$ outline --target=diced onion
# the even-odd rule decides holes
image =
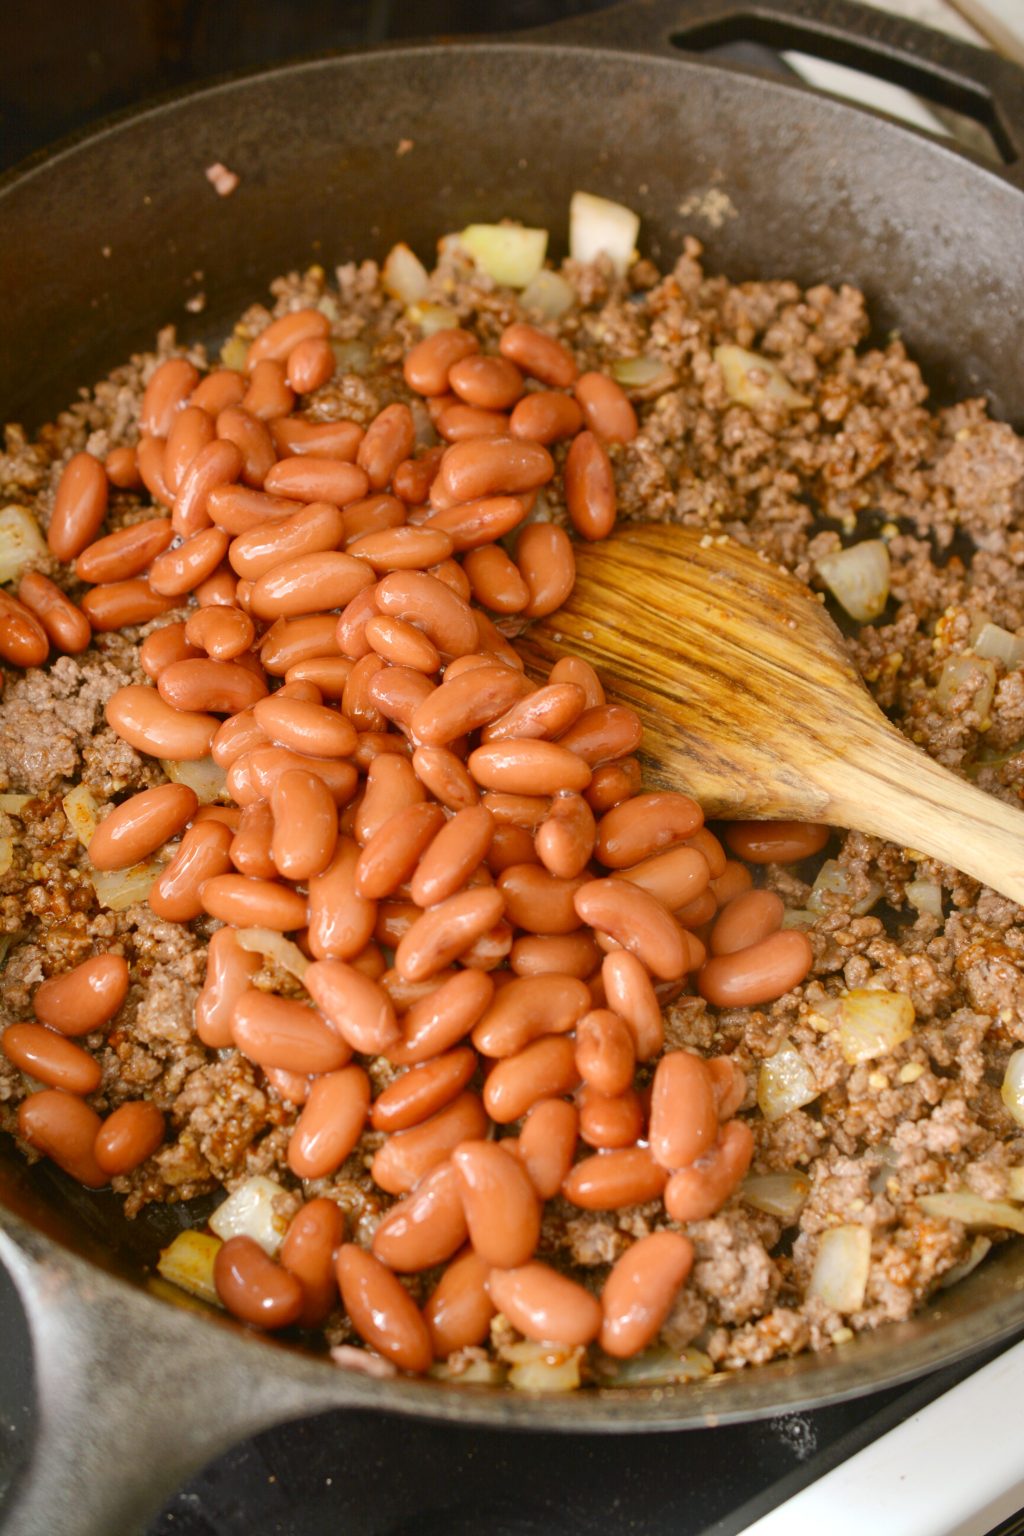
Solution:
[[[83,847],[87,848],[99,824],[98,812],[99,806],[91,791],[85,784],[76,786],[63,797],[62,802],[64,811],[72,830]]]
[[[1012,1052],[1007,1064],[1001,1089],[1001,1097],[1008,1112],[1020,1125],[1024,1126],[1024,1048]]]
[[[232,334],[221,347],[220,358],[222,365],[226,368],[238,371],[244,370],[248,351],[248,343],[238,336]]]
[[[714,349],[713,356],[722,374],[726,392],[733,401],[751,407],[769,403],[792,409],[809,406],[809,398],[795,389],[775,362],[759,354],[733,344],[721,344]]]
[[[253,927],[236,930],[235,940],[242,949],[261,954],[301,981],[310,963],[298,946],[278,932],[263,927]]]
[[[1014,1167],[1007,1170],[1007,1192],[1010,1199],[1017,1201],[1024,1201],[1024,1167]]]
[[[612,363],[609,370],[613,378],[626,390],[652,395],[671,388],[678,382],[677,373],[661,359],[646,354],[634,357],[619,359]]]
[[[807,901],[807,908],[817,915],[830,909],[824,898],[826,893],[845,897],[850,894],[850,882],[847,870],[836,859],[828,859],[820,868]],[[882,895],[882,887],[878,882],[871,880],[864,894],[849,906],[851,913],[858,916],[867,914]]]
[[[0,584],[16,580],[28,565],[46,554],[46,545],[36,520],[27,509],[12,502],[0,509]]]
[[[417,303],[408,307],[406,311],[407,318],[419,327],[425,338],[443,329],[457,327],[460,321],[456,312],[445,306],[434,303]]]
[[[13,865],[14,849],[13,838],[3,835],[0,839],[0,878],[6,875]]]
[[[246,1236],[259,1244],[269,1256],[275,1256],[285,1237],[289,1223],[288,1218],[278,1214],[275,1206],[284,1192],[281,1185],[268,1177],[257,1175],[246,1180],[216,1209],[208,1222],[214,1233],[223,1240],[238,1236]]]
[[[640,225],[639,215],[619,203],[582,191],[575,191],[570,202],[570,254],[572,259],[584,263],[592,262],[601,254],[607,255],[620,276],[625,274],[635,257]]]
[[[847,1314],[857,1311],[863,1306],[870,1266],[871,1232],[866,1226],[850,1224],[829,1229],[821,1234],[808,1289],[808,1295],[819,1299],[832,1310]]]
[[[153,885],[165,867],[165,862],[151,858],[123,870],[103,871],[90,868],[89,876],[101,906],[114,911],[122,911],[147,900]]]
[[[226,798],[226,772],[210,757],[196,760],[161,760],[161,765],[169,779],[193,789],[201,804],[210,804],[221,798]]]
[[[523,289],[535,278],[544,265],[549,231],[510,224],[473,224],[466,227],[459,236],[460,244],[472,257],[477,266],[500,285]]]
[[[974,654],[984,659],[1001,662],[1009,671],[1024,665],[1024,639],[995,624],[989,622],[984,624],[973,644]]]
[[[170,1244],[160,1254],[156,1267],[162,1277],[187,1292],[215,1305],[220,1305],[214,1282],[214,1264],[217,1253],[222,1245],[220,1238],[194,1230],[186,1230],[177,1234]]]
[[[523,1340],[501,1348],[501,1356],[512,1365],[508,1376],[508,1384],[518,1390],[537,1392],[554,1392],[573,1391],[581,1385],[580,1364],[584,1352],[582,1348],[551,1343]]]
[[[866,540],[821,558],[816,563],[817,572],[846,612],[860,623],[867,623],[878,617],[885,607],[890,591],[890,560],[888,548],[883,540]]]
[[[784,914],[781,927],[785,929],[805,929],[813,926],[817,918],[817,914],[807,909],[787,909]]]
[[[0,811],[10,815],[19,816],[24,807],[34,797],[27,794],[5,793],[0,795]]]
[[[757,1100],[766,1121],[773,1121],[815,1100],[820,1093],[813,1071],[790,1040],[786,1038],[774,1055],[762,1062],[758,1077]]]
[[[357,339],[332,339],[330,343],[338,369],[345,373],[360,374],[367,372],[372,360],[371,348],[364,342]]]
[[[935,881],[920,879],[908,883],[904,891],[908,901],[919,913],[926,913],[941,918],[943,915],[941,886]]]
[[[889,1054],[912,1035],[915,1015],[912,1001],[906,994],[878,989],[851,989],[841,996],[838,1020],[837,1037],[844,1059],[852,1065]]]
[[[484,1359],[473,1359],[455,1369],[446,1362],[436,1362],[430,1369],[428,1373],[432,1378],[456,1384],[501,1385],[506,1380],[506,1369],[500,1362]]]
[[[939,1284],[941,1290],[948,1288],[965,1278],[982,1262],[992,1247],[991,1239],[979,1234],[973,1239],[970,1250],[965,1258],[945,1272]]]
[[[974,695],[970,700],[970,706],[984,721],[987,717],[994,696],[996,677],[993,661],[968,653],[948,657],[943,664],[936,689],[936,702],[944,709],[948,708],[954,698],[966,689]]]
[[[1006,1201],[986,1199],[968,1190],[917,1196],[917,1204],[928,1215],[959,1222],[966,1227],[997,1227],[1024,1233],[1024,1212]]]
[[[543,319],[559,320],[576,303],[577,295],[571,284],[562,275],[542,268],[521,293],[520,302],[524,310],[538,313]]]
[[[602,1382],[619,1386],[654,1386],[692,1382],[710,1375],[714,1369],[712,1362],[706,1354],[692,1346],[677,1351],[666,1345],[656,1345],[628,1359],[617,1359],[599,1354],[595,1360],[595,1371]]]
[[[740,1187],[740,1197],[747,1204],[789,1224],[795,1223],[809,1195],[811,1182],[808,1176],[794,1172],[749,1175]]]
[[[391,296],[406,305],[415,303],[424,297],[429,287],[429,276],[423,264],[407,244],[401,242],[392,247],[384,263],[381,274],[382,285]]]

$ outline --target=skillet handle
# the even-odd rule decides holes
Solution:
[[[30,1460],[15,1481],[2,1525],[4,1536],[137,1536],[190,1473],[241,1439],[272,1424],[338,1403],[338,1383],[325,1393],[313,1382],[295,1381],[292,1361],[279,1373],[273,1369],[274,1349],[220,1326],[197,1326],[199,1319],[116,1280],[55,1245],[5,1211],[0,1211],[0,1258],[19,1291],[31,1332],[36,1393],[36,1430]]]
[[[537,30],[538,39],[677,56],[736,41],[759,43],[777,50],[796,50],[879,77],[968,115],[988,130],[1005,164],[986,167],[1018,186],[1024,185],[1024,71],[993,51],[964,42],[948,34],[854,0],[627,0],[604,11]]]

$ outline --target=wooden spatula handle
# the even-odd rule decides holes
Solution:
[[[857,828],[947,863],[1020,903],[1024,903],[1024,812],[982,791],[919,751],[891,728],[872,733],[861,742],[848,743],[842,756],[822,764],[815,778],[828,792],[832,802],[822,819]]]

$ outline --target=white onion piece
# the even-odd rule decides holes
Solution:
[[[865,540],[850,547],[822,557],[816,563],[817,572],[846,612],[860,623],[867,623],[881,615],[889,596],[891,571],[888,547],[883,540]]]
[[[837,1037],[844,1059],[852,1065],[889,1054],[912,1035],[915,1015],[912,1001],[906,994],[877,989],[865,988],[850,990],[842,995],[838,1018]]]
[[[13,865],[14,849],[13,838],[3,835],[0,839],[0,878],[6,875]]]
[[[1001,662],[1009,671],[1024,665],[1024,639],[995,624],[989,622],[984,624],[973,644],[974,653],[980,658]]]
[[[220,1238],[192,1229],[178,1232],[168,1247],[161,1251],[156,1267],[159,1274],[166,1280],[192,1295],[214,1305],[221,1306],[214,1282],[214,1266],[217,1254],[222,1245]]]
[[[259,1244],[270,1257],[275,1256],[287,1233],[289,1218],[278,1213],[275,1207],[284,1192],[281,1185],[268,1177],[257,1175],[246,1180],[213,1212],[208,1224],[216,1235],[226,1241],[231,1237],[246,1236]]]
[[[780,368],[774,361],[734,344],[721,344],[714,349],[713,356],[721,372],[727,395],[735,402],[750,407],[755,407],[769,403],[791,409],[809,406],[810,400],[793,387]]]
[[[499,285],[523,289],[535,278],[544,265],[549,231],[508,224],[474,224],[464,228],[459,237],[460,244],[472,257],[477,266]]]
[[[828,859],[820,868],[807,901],[808,910],[817,914],[828,911],[829,907],[824,898],[826,893],[847,897],[851,892],[848,872],[836,859]],[[850,903],[849,909],[853,915],[866,915],[881,897],[883,888],[878,882],[871,880],[868,885],[866,893],[855,902]]]
[[[440,330],[457,327],[460,321],[456,312],[440,304],[423,302],[410,305],[406,311],[407,318],[419,327],[425,338]]]
[[[153,885],[166,865],[166,861],[150,858],[125,869],[109,871],[89,869],[89,877],[101,906],[113,911],[122,911],[147,900]]]
[[[237,930],[235,934],[236,943],[244,950],[261,954],[301,981],[311,963],[294,942],[285,938],[281,933],[263,927],[251,927]]]
[[[0,508],[0,584],[16,580],[28,565],[46,555],[46,545],[36,520],[27,509],[17,504],[12,503]]]
[[[691,1345],[679,1351],[666,1345],[655,1345],[628,1359],[616,1359],[600,1354],[595,1357],[594,1368],[601,1382],[621,1386],[656,1386],[691,1382],[711,1375],[715,1367],[707,1355]]]
[[[1024,1167],[1014,1167],[1007,1170],[1007,1192],[1010,1199],[1017,1201],[1024,1201]]]
[[[970,706],[984,721],[987,717],[994,696],[996,677],[993,661],[967,653],[948,657],[942,667],[936,689],[936,699],[940,707],[946,709],[956,696],[966,690],[974,696],[970,698]]]
[[[561,1392],[574,1390],[581,1385],[580,1364],[584,1352],[581,1347],[525,1340],[502,1347],[500,1352],[503,1359],[511,1363],[508,1379],[509,1385],[518,1390],[540,1392]]]
[[[909,882],[905,889],[907,900],[919,913],[926,913],[940,918],[943,916],[941,887],[938,882],[922,879]]]
[[[817,914],[807,909],[787,909],[784,914],[781,926],[785,929],[805,929],[813,926],[817,919]]]
[[[99,824],[99,806],[90,789],[85,784],[76,786],[63,797],[62,804],[64,811],[72,830],[83,847],[87,848]]]
[[[569,215],[570,231],[569,238],[571,259],[584,263],[592,262],[602,254],[607,255],[620,276],[625,274],[635,257],[640,225],[639,215],[619,203],[578,190],[571,198]]]
[[[407,305],[421,300],[429,289],[429,276],[423,264],[406,243],[400,242],[391,248],[381,271],[381,282],[386,291],[394,298]]]
[[[33,797],[27,794],[5,793],[0,795],[0,810],[6,814],[19,816],[24,807]]]
[[[249,343],[236,335],[232,335],[223,344],[220,351],[220,361],[225,368],[243,372],[247,356]]]
[[[982,1262],[992,1247],[991,1239],[979,1234],[974,1238],[967,1256],[944,1274],[939,1284],[940,1289],[948,1288],[965,1278]]]
[[[809,1195],[812,1181],[805,1175],[794,1172],[749,1175],[740,1187],[740,1197],[747,1204],[789,1224],[795,1223]]]
[[[850,1224],[832,1228],[821,1233],[807,1294],[816,1297],[833,1310],[842,1313],[856,1312],[863,1306],[870,1266],[871,1232],[866,1226]]]
[[[551,320],[558,320],[571,309],[577,300],[576,292],[570,283],[558,273],[543,268],[530,282],[521,295],[520,302],[525,311],[535,312],[543,318]]]
[[[968,1190],[917,1196],[917,1204],[928,1215],[959,1222],[966,1227],[997,1227],[1024,1233],[1024,1211],[1004,1201],[986,1199]]]
[[[820,1093],[813,1071],[790,1040],[786,1038],[773,1056],[763,1062],[758,1075],[757,1094],[758,1104],[765,1119],[771,1122],[815,1100]]]
[[[1018,1124],[1024,1126],[1024,1047],[1012,1053],[1007,1064],[1001,1089],[1001,1097],[1008,1112]]]
[[[626,390],[653,393],[673,387],[678,381],[675,371],[661,359],[647,354],[634,357],[619,359],[611,364],[609,371],[614,379]]]
[[[210,804],[221,798],[226,798],[226,772],[210,757],[196,760],[161,760],[161,765],[169,780],[187,786],[195,792],[201,804]]]
[[[499,1362],[485,1359],[473,1359],[458,1368],[453,1368],[446,1362],[437,1362],[428,1370],[428,1375],[434,1379],[460,1384],[502,1385],[506,1378],[506,1370]]]

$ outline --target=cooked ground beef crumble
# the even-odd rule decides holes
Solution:
[[[557,328],[584,370],[643,353],[666,365],[655,387],[634,393],[641,432],[628,446],[611,448],[622,519],[676,521],[762,550],[814,585],[816,559],[860,537],[885,537],[892,563],[891,597],[880,620],[849,635],[853,657],[880,707],[932,756],[1013,805],[1021,799],[1024,762],[1024,672],[997,665],[994,699],[981,716],[970,686],[940,702],[935,689],[944,661],[968,649],[982,622],[1024,629],[1024,442],[975,400],[931,411],[919,371],[898,340],[867,348],[869,316],[856,290],[777,281],[734,284],[703,273],[700,243],[691,238],[667,277],[642,260],[621,280],[606,263],[562,266],[579,299]],[[668,1042],[735,1058],[749,1079],[743,1113],[756,1134],[755,1173],[799,1170],[810,1186],[795,1229],[733,1198],[715,1218],[689,1225],[696,1264],[661,1334],[674,1349],[696,1343],[720,1369],[762,1362],[907,1316],[971,1250],[972,1236],[957,1222],[924,1216],[917,1196],[966,1187],[987,1198],[1007,1197],[1007,1170],[1024,1164],[1024,1137],[998,1094],[1008,1055],[1024,1041],[1024,931],[1017,906],[951,869],[861,834],[836,834],[827,850],[846,878],[808,929],[817,958],[809,979],[770,1007],[721,1011],[682,994],[667,1009]],[[160,765],[142,757],[106,727],[102,709],[115,688],[142,680],[136,657],[145,628],[96,637],[89,651],[7,679],[0,706],[0,789],[34,796],[17,817],[0,816],[0,835],[14,838],[14,863],[0,881],[0,929],[6,940],[0,1026],[27,1018],[34,986],[102,948],[125,955],[133,984],[112,1029],[86,1038],[104,1073],[92,1102],[101,1114],[128,1098],[151,1097],[169,1118],[168,1141],[138,1170],[114,1181],[132,1215],[150,1201],[180,1201],[269,1172],[298,1198],[327,1194],[341,1203],[356,1241],[367,1243],[389,1202],[366,1172],[381,1134],[369,1131],[337,1176],[299,1188],[284,1159],[295,1111],[238,1052],[211,1053],[196,1039],[192,1017],[213,922],[162,923],[144,903],[117,914],[99,906],[60,796],[82,783],[103,803],[162,781]],[[375,262],[339,267],[333,286],[319,268],[275,282],[272,307],[252,306],[235,327],[243,343],[285,312],[313,303],[327,313],[344,364],[306,404],[309,419],[368,421],[393,398],[410,401],[424,443],[433,440],[426,408],[406,391],[399,363],[420,332],[382,288]],[[137,439],[141,391],[158,362],[181,349],[167,328],[153,353],[138,357],[86,394],[32,443],[10,426],[0,466],[0,497],[30,507],[45,528],[63,463],[82,448],[98,456]],[[598,1283],[630,1241],[668,1223],[661,1203],[593,1215],[561,1201],[548,1202],[539,1256]],[[871,985],[909,994],[917,1020],[911,1037],[890,1054],[852,1067],[821,1022],[820,1005],[845,989]],[[842,1222],[869,1228],[872,1257],[863,1309],[842,1317],[805,1293],[820,1233]],[[448,249],[432,277],[430,299],[448,305],[491,351],[508,323],[533,316]],[[730,341],[773,360],[810,406],[738,405],[729,396],[712,350]],[[759,1067],[787,1040],[814,1075],[817,1099],[769,1123],[756,1108]],[[762,878],[790,907],[803,910],[820,858],[801,866],[767,866]],[[10,1132],[29,1081],[0,1056],[0,1127]],[[113,490],[108,529],[149,516],[148,498]],[[914,909],[906,894],[913,880],[941,888],[942,915]],[[543,494],[547,515],[565,522],[559,473]],[[288,978],[267,968],[254,985],[287,992]],[[77,593],[67,570],[46,558],[39,568]],[[394,1072],[384,1058],[368,1065],[378,1090]],[[343,1318],[327,1331],[334,1344],[352,1337]],[[408,1281],[417,1296],[429,1289],[430,1274]]]

